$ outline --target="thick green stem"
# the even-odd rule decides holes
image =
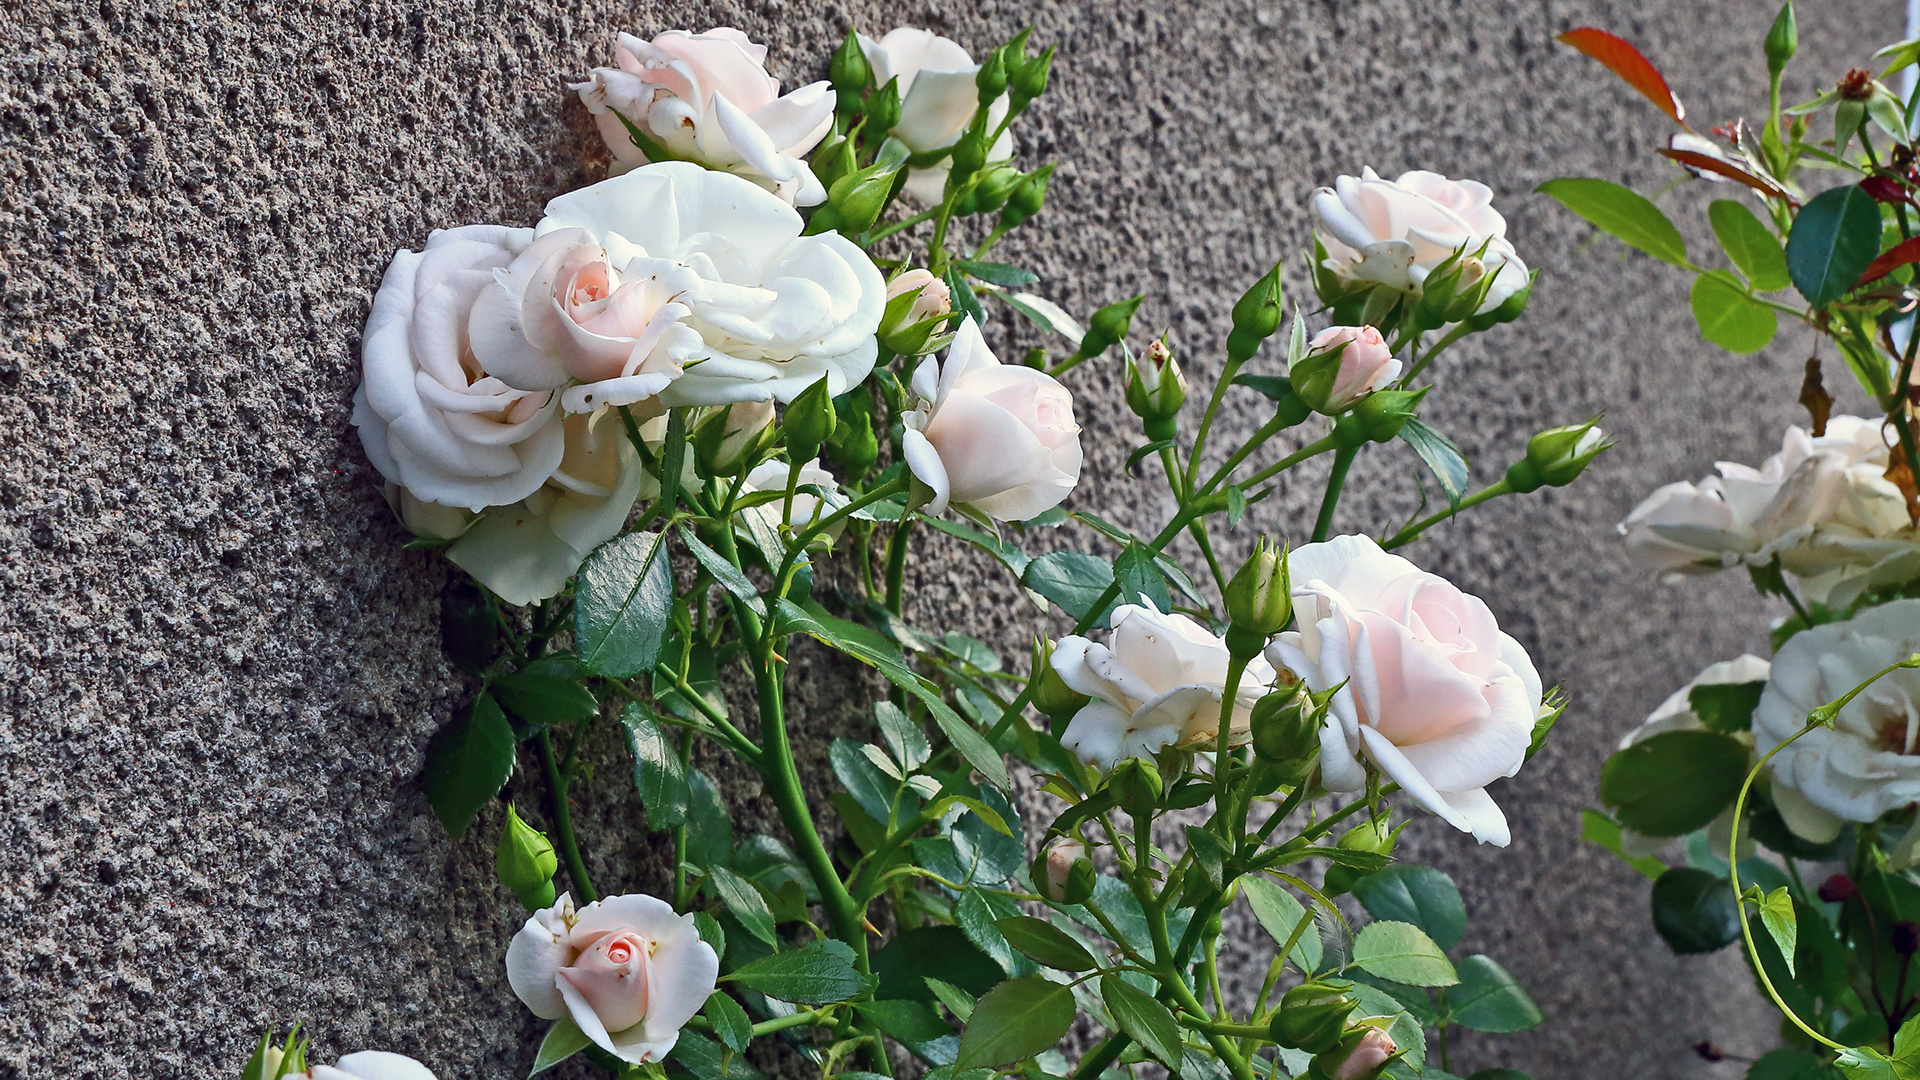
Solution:
[[[906,557],[910,543],[912,520],[908,518],[899,522],[889,542],[886,572],[886,608],[895,615],[901,615],[903,603],[902,595]]]
[[[536,738],[536,743],[546,776],[554,808],[554,828],[560,842],[561,853],[577,894],[576,901],[582,904],[595,902],[598,898],[585,867],[572,826],[568,801],[569,783],[562,775],[553,750],[549,731],[543,729]]]
[[[1358,451],[1358,447],[1340,447],[1336,453],[1316,522],[1312,538],[1314,543],[1325,542],[1330,531],[1338,501],[1349,469]]]

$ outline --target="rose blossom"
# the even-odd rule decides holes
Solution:
[[[1920,800],[1920,671],[1902,668],[1880,678],[1839,711],[1831,728],[1816,728],[1779,752],[1770,763],[1774,803],[1788,826],[1814,843],[1833,840],[1845,821],[1872,822],[1889,811]],[[1753,715],[1755,752],[1763,755],[1802,729],[1811,711],[1841,697],[1884,668],[1920,650],[1920,599],[1903,599],[1865,610],[1848,621],[1812,627],[1789,638],[1774,656],[1767,686]]]
[[[1338,373],[1329,392],[1324,411],[1330,414],[1344,411],[1369,393],[1387,387],[1399,376],[1402,365],[1376,327],[1369,326],[1334,326],[1321,331],[1308,342],[1309,353],[1323,352],[1341,346]]]
[[[1472,180],[1451,180],[1436,173],[1415,170],[1389,182],[1367,167],[1361,177],[1339,176],[1333,188],[1321,188],[1312,198],[1312,208],[1327,255],[1324,266],[1345,280],[1375,283],[1418,295],[1429,272],[1458,252],[1464,260],[1461,292],[1488,272],[1496,276],[1479,310],[1490,311],[1529,283],[1528,270],[1506,237],[1506,221],[1491,205],[1491,190]]]
[[[945,149],[957,142],[973,118],[979,97],[975,79],[980,68],[962,45],[928,30],[900,26],[876,40],[860,35],[857,40],[872,69],[876,88],[897,77],[901,103],[900,119],[890,132],[916,154]],[[911,169],[905,192],[925,205],[936,205],[942,200],[950,164],[945,158],[931,166]],[[1014,147],[1010,130],[994,143],[987,156],[988,164],[1009,160]],[[996,130],[1010,108],[1004,94],[988,108],[988,130]]]
[[[473,316],[474,351],[514,387],[547,388],[582,379],[569,398],[601,391],[585,408],[632,400],[647,387],[626,380],[664,374],[657,406],[716,405],[748,400],[789,399],[824,374],[835,396],[864,380],[877,354],[875,335],[885,303],[884,280],[865,252],[835,232],[802,237],[802,221],[794,209],[746,180],[682,161],[646,166],[551,200],[536,231],[539,241],[569,253],[516,264],[480,297]]]
[[[1695,687],[1745,684],[1766,681],[1769,673],[1769,661],[1749,654],[1744,654],[1736,659],[1711,664],[1685,686],[1668,697],[1639,725],[1622,737],[1618,745],[1621,750],[1666,732],[1689,730],[1708,730],[1693,709],[1690,696]],[[1650,855],[1662,849],[1673,837],[1651,837],[1622,827],[1620,836],[1622,847],[1630,856]],[[1716,853],[1724,857],[1729,849],[1733,818],[1730,806],[1707,827],[1708,840]],[[1742,839],[1743,857],[1753,841],[1749,836]],[[1750,736],[1735,734],[1735,738],[1750,740]]]
[[[586,82],[570,84],[593,115],[614,160],[614,174],[650,163],[621,118],[634,124],[676,158],[745,177],[792,204],[811,206],[825,201],[826,193],[803,158],[831,128],[835,97],[828,81],[815,82],[780,96],[778,81],[765,71],[766,49],[737,29],[722,27],[698,34],[672,29],[648,42],[630,34],[619,34],[615,68],[594,68]]]
[[[934,317],[948,314],[951,310],[951,292],[945,281],[923,268],[913,268],[893,278],[887,285],[886,298],[890,301],[913,292],[915,297],[901,321],[901,327],[909,326]]]
[[[1073,418],[1071,393],[1053,377],[1032,368],[1003,365],[986,345],[974,321],[964,320],[943,364],[929,357],[921,362],[911,381],[915,407],[903,417],[905,457],[913,475],[934,491],[925,513],[943,513],[950,502],[968,505],[999,521],[1027,520],[1061,503],[1077,483],[1082,461],[1078,427]]]
[[[693,915],[676,915],[667,903],[642,893],[614,896],[591,903],[576,913],[570,895],[564,893],[552,907],[534,913],[512,940],[505,959],[511,989],[536,1016],[554,1021],[569,1016],[596,1045],[633,1064],[660,1061],[677,1041],[680,1028],[701,1009],[717,985],[718,954],[698,936]]]
[[[434,1074],[418,1061],[401,1054],[379,1051],[361,1051],[343,1056],[333,1066],[315,1065],[303,1072],[285,1074],[289,1077],[304,1077],[310,1080],[436,1080]],[[265,1061],[264,1075],[271,1077],[278,1073],[282,1051],[269,1046]]]
[[[1362,1035],[1358,1043],[1343,1062],[1333,1071],[1332,1080],[1359,1080],[1372,1075],[1389,1061],[1398,1048],[1385,1032],[1377,1028],[1368,1028]]]
[[[1061,743],[1086,763],[1108,770],[1125,758],[1149,757],[1169,745],[1201,748],[1216,745],[1230,654],[1223,640],[1186,615],[1160,613],[1151,606],[1123,605],[1114,611],[1110,643],[1106,646],[1077,635],[1060,639],[1051,657],[1052,668],[1070,688],[1093,699],[1076,713],[1061,736]],[[1236,694],[1229,737],[1230,745],[1244,745],[1250,737],[1250,709],[1274,682],[1274,670],[1257,656],[1246,668]]]
[[[1484,843],[1506,846],[1510,836],[1505,816],[1484,789],[1492,781],[1515,774],[1524,761],[1542,705],[1542,683],[1522,645],[1500,630],[1485,603],[1399,556],[1386,553],[1369,537],[1349,535],[1295,549],[1287,559],[1297,630],[1279,635],[1266,650],[1275,667],[1292,671],[1314,692],[1337,689],[1321,739],[1322,782],[1331,791],[1359,791],[1367,782],[1362,753],[1425,808]]]
[[[423,252],[397,252],[372,303],[362,346],[363,379],[355,394],[352,421],[374,468],[418,502],[475,511],[525,498],[539,488],[559,463],[564,447],[558,396],[548,388],[511,386],[483,365],[469,344],[469,312],[480,293],[533,242],[532,230],[483,225],[433,231]]]
[[[750,490],[785,492],[789,477],[789,463],[778,459],[764,462],[752,469],[745,477],[745,487]],[[800,466],[797,487],[813,485],[830,494],[837,494],[839,490],[834,475],[824,469],[816,457]],[[803,530],[812,523],[820,497],[797,490],[793,497],[788,525],[795,530]],[[779,503],[768,503],[767,508],[774,512],[774,520],[778,520]],[[829,528],[829,534],[837,537],[843,524]],[[830,506],[820,512],[824,514],[832,511]]]

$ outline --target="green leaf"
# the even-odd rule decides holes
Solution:
[[[1003,982],[979,999],[961,1037],[955,1070],[1005,1066],[1028,1060],[1055,1046],[1072,1024],[1076,1009],[1070,989],[1035,976]]]
[[[482,690],[465,713],[453,719],[430,738],[425,749],[424,786],[427,799],[449,834],[459,838],[478,811],[492,799],[511,775],[517,743],[512,727],[491,693]]]
[[[1614,809],[1614,817],[1623,827],[1651,836],[1679,836],[1707,825],[1732,802],[1746,776],[1751,752],[1748,746],[1730,736],[1708,731],[1682,730],[1659,734],[1613,754],[1602,767],[1600,790],[1602,800]]]
[[[757,615],[764,618],[766,614],[765,604],[757,589],[743,571],[700,540],[690,527],[683,525],[680,530],[682,540],[701,566],[707,570],[723,588],[740,600]],[[772,555],[778,558],[782,553],[776,550]]]
[[[1119,588],[1119,600],[1123,603],[1151,603],[1160,611],[1171,611],[1172,598],[1164,578],[1156,566],[1152,553],[1138,543],[1132,543],[1116,559],[1112,568],[1112,575]]]
[[[956,266],[950,266],[944,274],[949,290],[953,310],[966,318],[971,318],[979,327],[985,327],[987,323],[986,315],[973,289],[960,269]]]
[[[1150,545],[1128,531],[1091,513],[1076,510],[1071,516],[1122,546],[1138,544],[1151,550]],[[1174,588],[1197,601],[1201,600],[1198,588],[1177,561],[1163,554],[1153,556],[1156,566]]]
[[[1848,1080],[1908,1080],[1899,1074],[1891,1060],[1871,1047],[1864,1046],[1844,1049],[1839,1052],[1834,1064]]]
[[[728,865],[731,860],[733,839],[730,814],[709,778],[697,769],[690,769],[687,774],[689,796],[688,809],[686,855],[688,862],[704,868]]]
[[[773,998],[798,1004],[825,1004],[844,1000],[862,992],[867,984],[850,962],[851,950],[840,942],[823,940],[792,950],[777,952],[754,961],[724,977]]]
[[[725,867],[715,866],[709,868],[712,881],[726,907],[750,934],[770,946],[778,946],[773,916],[764,898],[752,884]]]
[[[1079,972],[1091,970],[1098,966],[1098,961],[1085,947],[1051,923],[1029,916],[1022,915],[996,920],[993,924],[1012,947],[1042,965],[1064,971]]]
[[[1036,294],[1024,292],[1018,293],[994,292],[997,296],[1039,328],[1063,337],[1077,348],[1084,338],[1085,330],[1072,316],[1052,301]]]
[[[1356,882],[1353,888],[1354,895],[1375,919],[1401,921],[1420,928],[1444,951],[1458,944],[1466,925],[1466,914],[1460,892],[1454,882],[1444,873],[1429,867],[1407,864],[1386,867]]]
[[[583,563],[576,590],[576,638],[580,657],[589,671],[612,678],[628,678],[649,672],[659,656],[662,638],[671,617],[674,584],[664,544],[659,534],[639,533],[619,536],[598,547]]]
[[[1797,943],[1797,924],[1793,901],[1787,887],[1778,887],[1755,902],[1762,922],[1778,948],[1790,975],[1796,975],[1795,962]]]
[[[1791,285],[1784,248],[1771,230],[1765,225],[1742,203],[1732,200],[1715,200],[1709,207],[1710,224],[1724,251],[1756,291],[1765,292],[1783,289]]]
[[[708,997],[703,1012],[712,1023],[714,1032],[724,1046],[736,1053],[743,1051],[752,1037],[752,1023],[740,1004],[724,992],[716,991]]]
[[[1115,580],[1113,567],[1096,556],[1078,551],[1056,551],[1034,558],[1022,575],[1022,584],[1057,605],[1069,616],[1076,619],[1086,616],[1094,603]]]
[[[1377,977],[1411,986],[1435,987],[1456,985],[1460,980],[1443,952],[1420,928],[1409,923],[1391,920],[1379,920],[1364,926],[1354,940],[1352,961],[1363,970]]]
[[[892,999],[855,1002],[854,1009],[859,1015],[924,1059],[928,1055],[928,1044],[954,1035],[953,1029],[928,1005],[919,1001]],[[836,1074],[843,1079],[851,1074],[845,1072]]]
[[[1627,244],[1670,264],[1685,267],[1687,263],[1684,241],[1670,220],[1651,202],[1632,190],[1603,180],[1587,178],[1561,178],[1542,183],[1537,190],[1554,198],[1585,220]]]
[[[976,998],[954,985],[934,977],[928,976],[923,981],[933,996],[949,1009],[963,1024],[969,1019],[976,1004]]]
[[[713,948],[718,958],[725,959],[727,945],[725,932],[716,918],[706,912],[694,912],[696,930],[701,940]]]
[[[622,732],[633,759],[633,776],[636,789],[646,812],[648,827],[656,831],[684,824],[687,819],[690,796],[686,772],[677,747],[650,708],[638,700],[629,704],[621,715]]]
[[[1654,884],[1650,894],[1655,929],[1677,955],[1715,952],[1736,939],[1740,932],[1740,909],[1727,878],[1687,866],[1668,870]]]
[[[1114,974],[1105,974],[1100,979],[1102,999],[1118,1028],[1160,1061],[1170,1066],[1177,1066],[1183,1052],[1178,1024],[1166,1006],[1149,994]]]
[[[1712,270],[1697,276],[1690,293],[1690,307],[1703,338],[1737,354],[1753,353],[1769,344],[1777,332],[1777,321],[1774,310],[1753,299],[1728,271]]]
[[[1002,980],[1006,974],[994,959],[974,944],[958,925],[930,925],[899,932],[873,956],[871,969],[880,981],[875,997],[931,1000],[935,993],[928,985],[928,976],[934,976],[969,994],[982,994]]]
[[[739,1055],[728,1052],[711,1039],[698,1031],[682,1029],[674,1046],[668,1051],[668,1056],[698,1080],[756,1080],[760,1075]]]
[[[1470,477],[1468,463],[1456,445],[1447,437],[1422,423],[1418,418],[1408,418],[1398,436],[1413,449],[1433,473],[1447,497],[1450,507],[1457,509]]]
[[[893,756],[909,771],[917,770],[930,759],[931,747],[923,731],[896,705],[889,701],[880,701],[875,706],[876,717],[884,740]]]
[[[1752,713],[1757,707],[1767,682],[1763,680],[1758,682],[1701,685],[1693,687],[1688,694],[1689,707],[1704,725],[1711,730],[1727,734],[1750,730]]]
[[[1476,953],[1458,964],[1459,986],[1448,991],[1447,1002],[1453,1022],[1476,1031],[1495,1033],[1512,1033],[1531,1029],[1543,1021],[1543,1015],[1537,1006],[1513,978],[1491,958]]]
[[[553,657],[534,661],[521,669],[494,680],[490,687],[505,710],[529,723],[558,726],[577,723],[595,716],[600,706],[590,691],[573,677],[578,665],[570,658]]]
[[[1880,251],[1881,217],[1878,205],[1863,188],[1851,184],[1826,190],[1806,203],[1795,219],[1784,251],[1792,282],[1812,308],[1821,309],[1847,294]]]
[[[953,920],[973,943],[994,959],[1008,975],[1017,976],[1032,974],[1031,966],[1022,961],[1006,938],[994,924],[997,918],[1006,917],[1007,912],[993,910],[996,906],[987,893],[977,888],[967,888],[953,904]]]
[[[592,1041],[569,1016],[563,1016],[555,1022],[546,1034],[537,1052],[535,1061],[529,1075],[540,1073],[591,1045]]]
[[[1312,920],[1312,914],[1297,900],[1271,879],[1256,874],[1240,878],[1241,888],[1257,920],[1278,945],[1283,945],[1291,938],[1303,920]],[[1323,946],[1315,929],[1310,923],[1299,935],[1289,958],[1304,974],[1318,970],[1323,958]]]
[[[1763,1055],[1752,1063],[1745,1075],[1746,1080],[1830,1080],[1833,1074],[1822,1059],[1806,1052],[1795,1050],[1774,1050]]]
[[[1621,839],[1621,831],[1618,823],[1601,812],[1591,809],[1583,809],[1582,814],[1583,825],[1580,839],[1595,843],[1611,852],[1639,873],[1651,880],[1656,880],[1667,871],[1667,864],[1655,856],[1631,856],[1624,849]]]
[[[1030,271],[1004,263],[966,259],[955,259],[953,265],[970,275],[989,284],[1006,287],[1014,287],[1032,284],[1039,280],[1038,276]]]

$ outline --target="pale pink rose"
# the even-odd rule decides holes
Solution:
[[[963,45],[930,31],[912,27],[897,27],[876,40],[860,34],[857,40],[872,68],[876,88],[895,78],[902,101],[900,118],[890,133],[917,154],[948,148],[958,141],[978,110],[977,75],[979,68]],[[941,201],[951,163],[944,157],[930,166],[911,168],[904,192],[925,205],[935,205]],[[989,148],[987,160],[990,164],[1011,159],[1014,140],[1010,129]],[[1010,108],[1005,94],[988,106],[988,130],[997,130]]]
[[[1485,603],[1362,536],[1349,535],[1295,549],[1287,560],[1298,630],[1279,635],[1266,651],[1274,666],[1292,671],[1313,691],[1337,690],[1321,738],[1322,783],[1331,791],[1359,791],[1367,784],[1362,754],[1422,806],[1483,842],[1505,847],[1511,838],[1505,816],[1484,789],[1490,782],[1515,774],[1523,764],[1542,701],[1542,682],[1522,645],[1500,630]]]
[[[1360,1080],[1371,1075],[1388,1061],[1397,1050],[1397,1046],[1385,1032],[1375,1028],[1368,1028],[1354,1049],[1333,1073],[1333,1080]]]
[[[766,47],[750,41],[742,31],[724,27],[697,34],[671,29],[649,42],[624,32],[618,38],[617,67],[593,69],[587,81],[571,85],[594,116],[619,173],[650,162],[621,119],[632,122],[672,156],[745,177],[794,205],[809,206],[823,202],[827,194],[803,158],[831,128],[835,96],[828,81],[815,82],[781,96],[778,81],[765,71]]]
[[[1485,274],[1496,274],[1480,310],[1492,310],[1529,283],[1529,272],[1506,237],[1506,220],[1491,206],[1491,189],[1473,180],[1452,180],[1435,173],[1415,170],[1389,182],[1367,167],[1361,177],[1339,176],[1333,188],[1320,188],[1310,204],[1318,224],[1317,233],[1328,255],[1324,266],[1346,280],[1375,283],[1419,295],[1429,272],[1457,252],[1471,260],[1464,268],[1462,283],[1478,281]]]
[[[1074,864],[1079,860],[1088,856],[1088,849],[1082,841],[1072,837],[1063,837],[1049,848],[1046,855],[1047,898],[1057,903],[1065,902],[1067,885]]]
[[[923,268],[913,268],[894,278],[887,286],[886,297],[889,301],[909,293],[917,294],[911,306],[901,322],[901,326],[909,326],[936,316],[948,314],[951,310],[950,290],[945,281]]]
[[[1060,504],[1077,483],[1083,458],[1069,391],[1054,378],[1033,368],[1003,365],[984,343],[976,323],[964,321],[943,365],[927,357],[912,376],[915,407],[905,415],[904,450],[912,474],[933,490],[925,512],[938,515],[951,503],[965,504],[999,521],[1024,521]]]
[[[1334,326],[1319,332],[1308,343],[1309,352],[1323,352],[1344,344],[1339,356],[1339,372],[1329,393],[1325,412],[1340,413],[1368,394],[1388,386],[1400,375],[1402,365],[1377,328],[1370,326]]]
[[[610,897],[575,911],[569,894],[563,894],[552,907],[534,913],[510,944],[505,963],[514,993],[537,1016],[551,1020],[569,1018],[597,1045],[628,1063],[659,1062],[676,1043],[680,1028],[700,1010],[717,985],[718,954],[699,938],[692,915],[676,915],[665,902],[639,893]]]
[[[316,1065],[306,1072],[294,1075],[307,1077],[311,1080],[435,1080],[434,1074],[422,1064],[404,1055],[380,1051],[363,1051],[342,1056],[334,1066]]]

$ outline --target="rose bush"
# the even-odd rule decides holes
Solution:
[[[590,111],[613,158],[615,175],[656,160],[637,143],[627,125],[630,121],[668,159],[689,161],[744,177],[795,205],[810,206],[823,202],[827,194],[803,158],[831,128],[834,100],[829,82],[819,81],[780,95],[779,82],[765,71],[767,49],[736,29],[723,27],[697,34],[672,29],[646,41],[625,32],[618,37],[615,68],[594,68],[586,81],[570,85]]]
[[[682,1026],[700,1010],[715,987],[719,961],[714,949],[699,937],[692,915],[676,915],[667,903],[642,893],[608,897],[576,911],[570,896],[563,894],[551,908],[535,912],[511,941],[505,961],[512,991],[536,1016],[552,1020],[568,1018],[595,1044],[629,1063],[658,1062],[674,1046]]]
[[[1506,220],[1491,206],[1492,190],[1477,181],[1452,179],[1417,169],[1388,182],[1368,167],[1360,177],[1341,175],[1332,188],[1320,188],[1311,201],[1318,236],[1327,253],[1323,266],[1344,281],[1379,285],[1419,295],[1430,272],[1452,257],[1461,256],[1460,294],[1489,275],[1494,278],[1477,310],[1489,312],[1529,285],[1529,272],[1506,236]]]
[[[860,34],[858,42],[872,68],[875,85],[882,86],[896,77],[901,101],[900,115],[890,132],[917,155],[947,149],[957,142],[973,117],[979,97],[975,81],[980,67],[962,45],[925,29],[898,27],[876,40]],[[911,169],[905,192],[925,205],[940,203],[950,166],[945,159],[929,165]],[[1013,137],[1009,130],[988,149],[988,164],[1008,160],[1013,154]],[[1004,94],[990,105],[987,118],[991,129],[997,127],[1009,111]]]
[[[1505,847],[1510,836],[1505,816],[1484,789],[1495,780],[1514,775],[1523,764],[1542,705],[1542,683],[1523,646],[1499,629],[1485,603],[1362,536],[1344,536],[1292,550],[1287,561],[1297,629],[1277,636],[1266,652],[1274,667],[1290,670],[1315,692],[1337,689],[1321,740],[1322,781],[1330,791],[1357,791],[1365,784],[1362,753],[1425,808],[1484,843]]]

